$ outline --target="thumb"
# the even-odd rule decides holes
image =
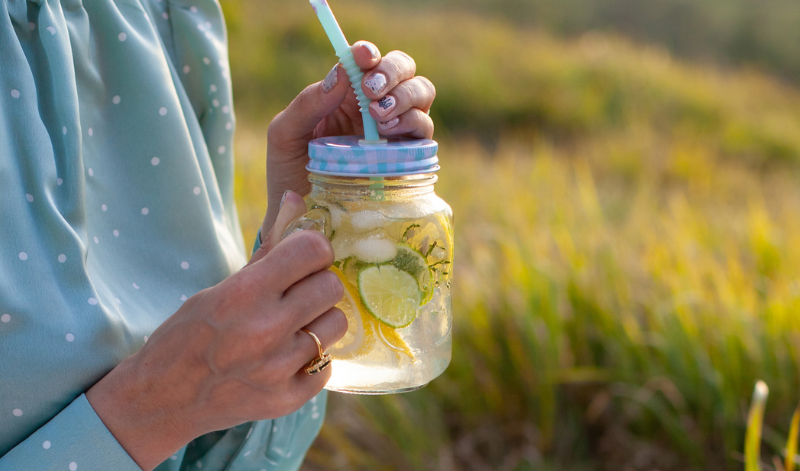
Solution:
[[[280,210],[275,222],[267,235],[262,238],[262,243],[258,250],[252,256],[248,264],[251,265],[267,255],[281,240],[283,233],[290,223],[307,212],[307,208],[305,202],[301,196],[296,193],[287,190],[282,198]]]
[[[276,116],[270,125],[268,143],[272,145],[280,143],[293,144],[305,136],[313,132],[318,123],[325,117],[334,112],[344,101],[350,88],[346,72],[342,66],[337,63],[324,80],[308,86],[292,101],[286,109]],[[307,140],[303,144],[304,150],[307,145]]]

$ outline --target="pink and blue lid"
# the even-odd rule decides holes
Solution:
[[[312,173],[337,176],[397,176],[435,172],[439,170],[437,153],[438,149],[438,142],[428,139],[388,138],[387,142],[375,144],[365,143],[360,136],[332,136],[313,140],[309,144],[309,163],[306,168]]]

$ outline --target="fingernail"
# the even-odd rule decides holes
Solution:
[[[322,83],[322,89],[323,93],[327,93],[331,90],[337,85],[338,81],[338,64],[336,64],[329,72],[326,76]]]
[[[387,82],[386,76],[381,73],[373,73],[363,82],[374,94],[378,94],[386,86]]]
[[[282,207],[285,201],[286,197],[290,190],[286,190],[283,194],[282,197],[279,207],[279,209],[282,209]]]
[[[390,95],[386,95],[386,96],[376,102],[376,110],[380,116],[384,116],[388,115],[394,108],[396,104],[396,101],[394,97]]]
[[[398,116],[388,121],[379,123],[380,128],[383,130],[388,130],[394,127],[398,124],[400,120]]]
[[[372,58],[375,59],[379,58],[380,54],[379,49],[378,51],[377,47],[370,43],[366,42],[362,44],[368,49],[371,54]]]

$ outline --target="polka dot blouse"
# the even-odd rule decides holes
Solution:
[[[82,394],[117,364],[143,346],[149,335],[191,295],[224,279],[245,264],[246,258],[233,200],[232,134],[235,128],[224,25],[219,5],[213,0],[0,0],[0,317],[0,471],[42,470],[46,471],[139,470],[96,415]],[[324,392],[292,415],[274,420],[251,423],[200,437],[158,467],[159,471],[195,469],[227,471],[296,470],[319,429],[326,408]]]

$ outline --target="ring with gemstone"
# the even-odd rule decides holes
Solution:
[[[322,349],[322,345],[318,337],[312,332],[305,328],[301,328],[302,331],[310,335],[315,342],[318,348],[318,356],[306,365],[304,369],[307,374],[312,375],[320,372],[330,365],[332,360],[331,355]]]

